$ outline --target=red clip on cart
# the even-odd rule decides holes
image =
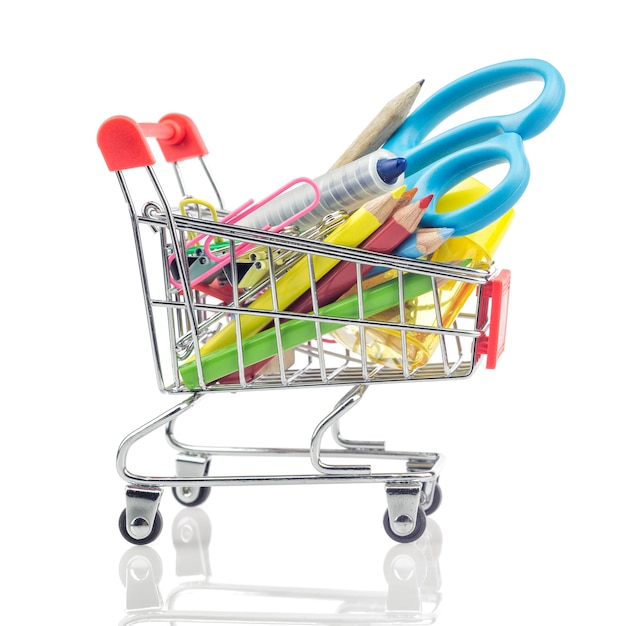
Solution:
[[[98,144],[108,167],[116,176],[129,210],[156,376],[160,391],[181,398],[175,406],[129,434],[120,445],[116,464],[126,484],[126,504],[118,525],[124,538],[134,544],[148,544],[160,534],[162,523],[159,505],[164,489],[171,488],[176,499],[187,507],[201,504],[215,486],[369,482],[384,484],[386,496],[384,527],[391,538],[399,542],[414,542],[425,530],[428,516],[438,507],[442,495],[438,482],[443,459],[441,454],[387,450],[382,442],[348,440],[340,434],[339,419],[357,403],[371,385],[467,379],[483,360],[493,369],[504,347],[510,272],[495,270],[487,253],[482,258],[465,256],[478,239],[450,237],[427,258],[413,259],[335,243],[329,235],[348,224],[350,213],[332,212],[311,228],[299,229],[297,222],[264,229],[247,226],[244,219],[231,221],[229,215],[249,215],[263,207],[249,204],[234,212],[224,212],[220,196],[205,161],[207,149],[194,123],[186,115],[169,114],[156,123],[142,124],[122,115],[106,120],[99,129]],[[181,416],[210,395],[228,391],[228,401],[236,404],[239,392],[259,392],[259,411],[263,411],[262,389],[294,390],[315,387],[347,387],[347,392],[313,430],[309,448],[281,448],[207,447],[181,441],[174,427]],[[306,474],[219,476],[209,472],[212,457],[231,455],[309,457],[312,469]],[[175,473],[167,478],[135,474],[126,467],[131,446],[160,428],[177,453]],[[355,283],[342,297],[329,302],[318,298],[319,279],[315,269],[322,258],[328,265],[349,267]],[[284,280],[304,267],[309,310],[279,305]],[[181,170],[198,166],[208,191],[188,190]],[[449,195],[453,203],[469,188],[473,194],[486,192],[484,186],[470,178]],[[319,190],[313,180],[299,179],[276,195],[308,187],[316,201]],[[492,243],[500,237],[510,218],[508,213],[484,235]],[[177,185],[166,192],[162,181],[171,165]],[[155,138],[166,163],[156,164],[149,141]],[[213,350],[206,349],[230,328],[230,340]],[[375,472],[370,465],[376,459],[394,467]],[[321,447],[328,430],[332,445]],[[246,332],[252,321],[259,332]]]

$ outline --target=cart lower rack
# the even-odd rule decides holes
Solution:
[[[510,273],[493,269],[490,258],[476,254],[476,239],[451,237],[426,258],[412,259],[338,243],[331,234],[346,230],[352,215],[336,211],[304,231],[289,224],[280,229],[260,230],[230,221],[204,159],[207,151],[193,122],[184,115],[170,114],[155,124],[140,124],[123,115],[109,119],[101,126],[97,140],[109,169],[115,172],[130,214],[158,388],[164,393],[182,397],[172,408],[129,434],[121,443],[117,457],[117,470],[126,483],[126,506],[120,517],[120,532],[131,544],[150,544],[163,528],[159,505],[164,489],[171,488],[177,500],[188,507],[202,504],[213,486],[372,482],[384,484],[386,497],[385,530],[393,540],[404,543],[417,540],[425,531],[427,516],[438,507],[442,494],[438,482],[443,459],[437,452],[389,451],[382,442],[348,440],[341,434],[340,419],[361,400],[371,385],[466,379],[484,358],[487,368],[493,368],[503,349]],[[201,446],[182,441],[174,428],[182,415],[213,393],[346,386],[340,401],[316,424],[309,448]],[[312,470],[305,474],[217,476],[209,473],[211,459],[219,455],[309,457]],[[178,454],[174,476],[145,476],[129,471],[127,461],[133,444],[161,428]],[[188,191],[182,175],[182,162],[189,168],[196,162],[203,180],[208,180],[213,204]],[[337,267],[353,277],[351,289],[330,298],[321,279]],[[168,167],[159,173],[147,140],[156,137]],[[172,204],[162,182],[171,171],[178,185]],[[307,184],[319,194],[314,181],[298,178],[277,193]],[[374,471],[368,463],[375,459],[393,464],[393,470]],[[463,183],[484,194],[486,188],[473,178]],[[406,199],[406,191],[400,188],[384,198]],[[322,445],[327,433],[333,445]],[[248,213],[257,206],[244,206]]]

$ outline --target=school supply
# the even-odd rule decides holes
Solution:
[[[526,187],[529,177],[529,168],[522,142],[536,136],[548,127],[561,109],[565,92],[564,82],[558,71],[550,64],[538,59],[523,59],[496,64],[468,74],[452,82],[421,103],[410,115],[383,147],[407,159],[405,183],[408,187],[417,187],[421,194],[434,194],[434,200],[421,221],[424,227],[451,227],[459,237],[481,229],[502,215],[518,201]],[[453,114],[483,97],[513,85],[543,79],[544,88],[531,104],[515,113],[482,118],[461,124],[428,139],[429,134]],[[508,163],[509,169],[503,180],[488,193],[467,205],[445,213],[437,211],[438,200],[454,186],[490,167],[500,163]]]
[[[430,255],[450,237],[454,234],[454,229],[450,228],[419,228],[413,237],[409,236],[397,247],[389,252],[394,256],[416,259]],[[367,277],[371,277],[387,271],[387,268],[378,267],[374,267],[367,272]]]

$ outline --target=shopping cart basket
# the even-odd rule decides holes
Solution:
[[[438,483],[443,457],[438,453],[391,451],[382,442],[349,440],[341,434],[339,422],[371,385],[466,379],[483,359],[492,369],[503,349],[510,274],[507,270],[405,258],[329,243],[323,235],[346,216],[329,216],[316,228],[301,234],[288,227],[278,233],[230,223],[206,161],[207,149],[193,121],[182,114],[169,114],[156,123],[142,124],[122,115],[105,120],[98,133],[98,144],[109,169],[115,172],[130,214],[157,381],[161,393],[184,396],[176,405],[128,435],[118,447],[117,470],[126,483],[126,505],[119,522],[121,534],[132,544],[148,544],[160,534],[162,523],[159,505],[164,488],[172,488],[176,500],[190,507],[204,502],[213,486],[372,482],[384,483],[387,505],[383,524],[390,538],[403,543],[417,540],[426,528],[426,517],[438,507],[442,494]],[[211,393],[346,386],[349,390],[316,426],[308,448],[224,447],[200,446],[181,441],[174,429],[178,418]],[[308,457],[313,468],[307,474],[209,475],[210,460],[217,455]],[[160,428],[178,453],[174,476],[142,476],[128,470],[127,459],[132,445]],[[315,261],[322,258],[353,265],[356,293],[323,307],[316,297]],[[298,261],[308,266],[311,309],[304,313],[277,306],[280,281]],[[187,188],[182,172],[196,164],[214,202],[202,201]],[[444,310],[447,286],[464,292],[463,308],[448,319]],[[376,298],[363,277],[362,266],[384,268],[388,280],[379,284]],[[203,347],[228,325],[234,330],[232,343],[208,354]],[[241,331],[245,321],[255,316],[264,318],[264,330],[250,337]],[[436,345],[424,359],[415,358],[416,346],[435,337]],[[147,139],[156,138],[165,162],[157,164]],[[376,459],[401,466],[375,472],[368,463]],[[241,289],[242,277],[257,269],[259,273],[251,288]],[[174,196],[166,195],[163,182],[168,174],[178,188]],[[394,358],[377,358],[376,350],[383,344],[393,349]],[[271,294],[271,306],[254,308],[260,293]],[[322,440],[329,430],[334,447],[322,447]],[[223,259],[215,275],[206,272],[217,259]],[[340,335],[348,329],[354,342],[348,346]],[[425,326],[422,308],[434,318]],[[297,179],[293,184],[316,184],[308,179]],[[415,303],[412,309],[397,303]]]

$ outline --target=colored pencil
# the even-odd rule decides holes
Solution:
[[[420,91],[424,81],[421,80],[410,87],[388,102],[350,145],[346,150],[332,166],[329,170],[334,170],[351,162],[381,147],[401,125],[407,117]]]
[[[412,234],[390,253],[396,256],[417,259],[431,254],[437,249],[448,239],[454,234],[454,229],[450,228],[443,227],[439,228],[422,228],[418,229],[416,234]],[[380,267],[373,267],[367,274],[368,278],[387,271],[390,268]]]
[[[446,240],[454,233],[454,229],[444,227],[440,228],[428,228],[418,229],[415,240],[415,246],[419,256],[425,256],[430,254],[433,252]]]

